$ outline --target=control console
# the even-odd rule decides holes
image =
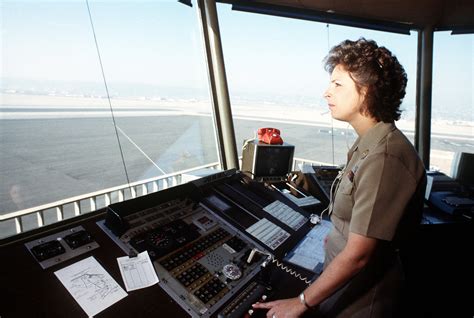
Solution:
[[[148,196],[110,205],[106,220],[97,223],[127,254],[148,251],[160,280],[159,284],[183,309],[193,317],[209,317],[218,313],[221,317],[235,317],[230,314],[242,310],[242,302],[229,304],[237,297],[242,300],[248,299],[250,294],[260,297],[268,289],[262,284],[258,283],[258,277],[264,257],[254,258],[252,263],[247,263],[248,257],[255,244],[245,236],[241,235],[237,229],[224,222],[209,209],[191,195],[196,192],[192,185],[185,184]]]

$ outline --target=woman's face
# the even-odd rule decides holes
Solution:
[[[355,83],[348,72],[340,65],[337,65],[332,72],[329,86],[324,95],[327,100],[330,111],[333,118],[339,120],[352,123],[362,116],[361,109],[364,98],[357,90]]]

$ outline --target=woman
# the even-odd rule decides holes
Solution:
[[[407,78],[404,69],[390,51],[372,41],[362,38],[356,41],[347,40],[332,48],[325,60],[325,68],[331,75],[330,83],[325,95],[333,118],[349,123],[358,134],[358,138],[348,153],[348,160],[343,172],[337,180],[335,195],[329,207],[334,228],[328,236],[325,248],[326,255],[324,272],[296,298],[254,304],[254,308],[268,309],[267,316],[276,318],[297,317],[306,312],[317,317],[393,317],[399,307],[398,302],[403,281],[403,274],[397,251],[401,240],[419,223],[425,175],[424,167],[411,143],[395,126],[393,122],[400,118],[400,105],[405,93]]]

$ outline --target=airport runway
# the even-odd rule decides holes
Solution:
[[[118,144],[112,119],[105,117],[85,117],[79,118],[22,119],[0,119],[0,143],[2,147],[0,154],[0,212],[3,214],[126,183],[127,179]],[[164,116],[156,115],[137,117],[122,116],[115,118],[128,176],[131,182],[218,161],[212,118],[208,115],[182,115],[169,113]],[[295,146],[296,157],[325,162],[333,162],[331,128],[305,124],[284,123],[260,120],[235,119],[234,123],[236,134],[238,154],[245,139],[250,138],[259,127],[275,126],[281,130],[284,141]],[[347,150],[356,138],[351,130],[337,129],[334,132],[334,157],[336,163],[344,163]],[[434,138],[431,144],[433,148],[449,151],[459,150],[459,145],[468,152],[474,149],[474,141]]]

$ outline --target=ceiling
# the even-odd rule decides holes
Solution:
[[[408,26],[413,29],[418,29],[427,27],[432,27],[436,30],[459,30],[469,33],[474,31],[474,0],[268,0],[232,1],[224,1],[225,2],[237,5],[243,4],[247,6],[258,5],[267,5],[284,9],[310,12],[322,14],[327,18],[332,16],[345,18],[349,17],[363,20],[367,19],[374,23],[380,22],[395,23]]]

